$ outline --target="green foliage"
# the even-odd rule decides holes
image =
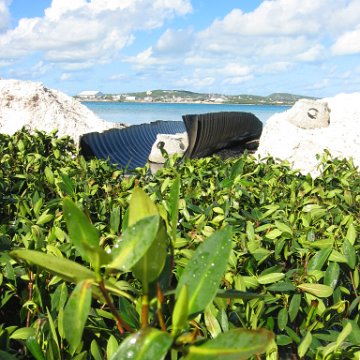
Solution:
[[[32,136],[23,130],[12,136],[0,135],[0,336],[0,359],[119,359],[125,356],[129,359],[214,359],[277,358],[342,359],[360,357],[359,285],[360,183],[358,171],[351,162],[333,159],[326,152],[322,156],[323,176],[316,179],[300,175],[270,158],[260,162],[247,155],[235,160],[224,161],[216,157],[193,160],[168,159],[166,166],[154,175],[149,175],[145,167],[128,176],[105,161],[95,160],[86,161],[77,152],[70,140],[39,132]]]

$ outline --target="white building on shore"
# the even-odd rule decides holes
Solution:
[[[79,98],[85,100],[89,100],[100,99],[104,97],[104,95],[102,92],[98,91],[82,91],[76,96]]]

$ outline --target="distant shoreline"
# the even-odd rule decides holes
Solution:
[[[178,101],[174,102],[168,101],[136,101],[138,100],[132,101],[121,101],[102,99],[86,99],[86,100],[76,98],[82,103],[91,103],[89,102],[98,103],[120,103],[129,104],[133,103],[152,104],[187,104],[194,105],[198,104],[209,105],[231,105],[238,106],[236,105],[253,106],[291,106],[295,104],[295,102],[284,103],[272,102],[244,103],[222,102],[213,102],[199,101],[195,102],[187,101]]]

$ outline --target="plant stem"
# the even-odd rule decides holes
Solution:
[[[167,331],[164,318],[162,311],[162,307],[164,302],[164,296],[160,286],[160,284],[161,283],[157,282],[157,295],[158,303],[157,310],[157,314],[160,326],[163,331]]]
[[[144,293],[142,297],[142,301],[141,320],[141,328],[144,328],[148,326],[149,310],[149,304],[148,297],[148,293]]]
[[[122,320],[110,297],[109,296],[107,291],[103,280],[102,279],[99,283],[99,287],[104,297],[106,304],[108,305],[111,312],[115,319],[117,327],[120,333],[123,334],[124,332],[124,328],[129,332],[133,333],[135,331],[123,320]]]
[[[28,288],[29,292],[28,299],[30,301],[32,301],[33,295],[33,283],[34,279],[33,272],[31,271],[29,271],[29,281]],[[26,327],[30,327],[30,323],[31,311],[29,310],[27,311],[26,322]]]

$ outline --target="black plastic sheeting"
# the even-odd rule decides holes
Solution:
[[[246,148],[246,143],[255,139],[259,139],[262,131],[262,123],[254,114],[243,112],[219,112],[213,113],[183,116],[183,121],[158,121],[148,124],[134,125],[126,128],[108,130],[101,133],[95,132],[82,135],[80,139],[80,145],[81,153],[87,158],[96,157],[102,159],[108,159],[111,163],[116,164],[121,168],[131,171],[137,167],[142,167],[146,164],[157,134],[175,134],[187,131],[189,140],[189,146],[185,153],[185,157],[196,158],[210,155],[222,149],[240,145]]]
[[[149,124],[134,125],[121,129],[113,129],[105,131],[101,133],[97,132],[88,133],[81,136],[80,141],[80,149],[85,158],[96,157],[100,159],[108,159],[111,163],[116,164],[121,168],[132,170],[138,167],[142,167],[147,163],[152,146],[156,139],[157,134],[170,134],[181,133],[186,131],[183,121],[162,121],[158,120]]]
[[[251,113],[245,112],[219,112],[194,115],[184,115],[183,120],[185,124],[189,140],[189,146],[185,153],[185,157],[194,158],[205,157],[225,148],[241,145],[253,140],[259,139],[261,135],[263,124],[256,116]]]

